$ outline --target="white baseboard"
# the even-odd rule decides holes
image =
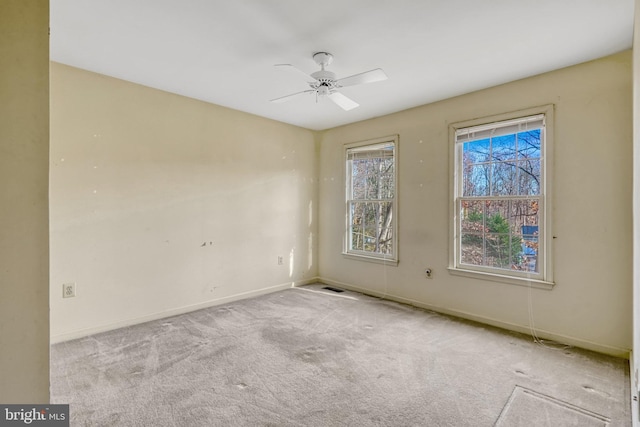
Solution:
[[[419,301],[376,291],[323,277],[318,277],[317,281],[333,286],[410,305],[453,316],[529,335],[531,335],[531,328],[527,325],[521,325],[503,321],[496,319],[463,311],[436,306]],[[581,348],[622,358],[629,358],[630,349],[628,349],[605,345],[578,338],[560,334],[536,328],[535,332],[538,337]]]
[[[210,300],[199,303],[145,315],[140,317],[125,319],[107,324],[80,329],[56,335],[51,335],[50,340],[51,344],[72,340],[95,334],[164,318],[182,314],[198,310],[254,297],[298,286],[301,286],[317,282],[318,278],[306,279],[308,280],[295,281],[242,293],[237,294],[217,299]]]

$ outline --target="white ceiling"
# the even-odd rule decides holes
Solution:
[[[398,111],[594,59],[631,48],[633,27],[633,0],[321,0],[51,0],[51,60],[314,130],[326,129]],[[290,63],[308,73],[318,70],[311,55],[319,50],[334,54],[334,62],[327,68],[340,78],[375,68],[382,68],[390,78],[385,81],[343,88],[341,92],[361,104],[358,108],[347,112],[325,99],[316,104],[314,96],[302,96],[281,104],[270,103],[271,99],[308,89],[303,77],[274,68],[273,64]]]

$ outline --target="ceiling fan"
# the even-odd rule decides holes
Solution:
[[[303,94],[316,94],[316,102],[320,98],[325,96],[345,110],[350,110],[360,105],[338,91],[339,88],[385,80],[388,78],[383,70],[379,68],[368,71],[343,78],[337,79],[335,73],[325,69],[333,60],[333,55],[326,52],[318,52],[313,55],[314,61],[322,68],[310,75],[290,64],[278,64],[274,66],[284,70],[293,71],[305,77],[310,89],[270,100],[271,102],[278,103],[284,102]]]

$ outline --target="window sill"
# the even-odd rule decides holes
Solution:
[[[552,290],[556,283],[547,281],[522,277],[503,275],[492,273],[469,270],[458,268],[448,267],[449,273],[454,275],[478,279],[504,283],[539,289]]]
[[[398,260],[394,259],[377,257],[371,256],[362,255],[351,253],[347,253],[343,252],[342,254],[344,258],[350,259],[380,264],[391,266],[398,266]]]

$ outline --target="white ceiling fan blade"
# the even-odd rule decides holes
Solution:
[[[342,87],[355,85],[375,82],[385,80],[388,78],[381,68],[376,69],[357,74],[337,80],[336,83],[339,87]]]
[[[295,73],[304,77],[307,82],[314,82],[315,80],[313,77],[301,70],[294,66],[290,64],[276,64],[275,67],[282,70]]]
[[[276,103],[280,103],[285,102],[295,97],[305,93],[315,93],[315,90],[311,89],[307,90],[288,95],[270,100],[270,102]]]
[[[355,108],[359,106],[359,104],[339,92],[334,92],[330,94],[329,93],[328,98],[336,104],[345,110],[348,111]]]

